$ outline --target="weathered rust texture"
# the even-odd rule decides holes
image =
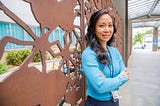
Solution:
[[[32,52],[19,67],[18,69],[1,83],[0,84],[0,106],[55,106],[63,101],[72,105],[73,106],[83,106],[85,98],[85,84],[84,77],[80,70],[81,68],[81,53],[85,46],[84,37],[86,32],[85,31],[90,17],[92,13],[102,8],[111,8],[112,13],[116,16],[116,24],[118,27],[118,31],[115,36],[116,37],[116,41],[113,45],[117,47],[122,51],[121,19],[119,15],[113,5],[111,0],[46,0],[24,0],[24,2],[29,3],[35,19],[40,25],[40,31],[41,29],[40,37],[37,37],[25,22],[24,22],[11,11],[0,1],[0,9],[9,17],[13,20],[19,25],[32,37],[33,41],[23,41],[16,39],[12,37],[6,36],[0,39],[0,58],[2,58],[4,51],[5,46],[7,42],[14,43],[20,45],[29,45],[33,46]],[[59,56],[62,57],[61,62],[57,69],[54,69],[47,72],[46,68],[47,66],[45,52],[49,52],[54,59]],[[64,36],[64,45],[63,47],[57,39],[57,41],[49,42],[48,39],[51,32],[58,27],[59,27],[65,31]],[[34,56],[39,51],[41,55],[42,67],[42,71],[38,70],[37,68],[28,66]],[[72,36],[76,36],[76,42],[75,47],[71,52],[70,48],[72,41]],[[75,17],[80,17],[80,25],[73,25]],[[52,46],[57,46],[60,52],[56,53],[52,48]],[[67,69],[67,73],[64,73],[61,71],[64,66],[65,63]],[[70,62],[74,68],[74,73],[70,71]],[[78,34],[76,28],[80,30],[80,34]],[[79,44],[81,51],[77,50]],[[79,6],[79,9],[74,7]],[[47,32],[44,31],[47,29]]]

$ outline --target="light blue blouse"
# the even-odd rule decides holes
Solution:
[[[124,64],[121,56],[119,52],[116,48],[109,46],[108,45],[108,49],[110,53],[112,61],[112,67],[109,65],[102,66],[102,64],[98,61],[96,53],[89,47],[88,47],[83,51],[82,56],[82,70],[84,74],[86,79],[87,87],[86,93],[90,96],[96,99],[97,100],[111,100],[112,98],[111,93],[109,93],[113,90],[118,90],[120,86],[122,86],[126,81],[127,83],[127,79],[125,76],[121,75],[119,75],[121,71],[122,71],[125,69],[125,65]],[[113,75],[113,79],[111,76],[111,70],[114,70]],[[102,72],[105,76],[106,77],[102,76]]]

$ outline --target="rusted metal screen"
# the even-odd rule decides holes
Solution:
[[[70,106],[83,106],[85,98],[85,84],[84,77],[80,70],[81,70],[81,53],[85,47],[85,43],[83,39],[85,34],[86,29],[88,20],[92,13],[102,8],[108,8],[112,9],[112,11],[116,18],[116,24],[118,27],[118,31],[116,35],[116,41],[114,44],[114,46],[118,47],[122,54],[121,24],[121,19],[115,8],[110,0],[24,0],[23,2],[30,5],[30,8],[36,21],[39,23],[40,31],[40,36],[36,35],[31,29],[28,24],[19,18],[14,12],[10,10],[0,1],[0,9],[9,17],[28,33],[32,40],[28,41],[25,41],[14,38],[15,37],[5,36],[0,39],[0,58],[4,57],[6,43],[9,42],[19,45],[25,45],[30,46],[31,53],[15,71],[3,80],[0,84],[0,106],[54,106],[67,104],[65,105]],[[65,31],[62,35],[63,45],[57,40],[50,41],[48,40],[51,35],[54,37],[59,36],[52,33],[55,29],[59,29]],[[37,53],[40,53],[41,58],[41,62],[37,63],[33,63],[32,60]],[[49,60],[48,58],[45,54],[49,55]]]

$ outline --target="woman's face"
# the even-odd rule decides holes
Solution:
[[[113,31],[114,31],[112,18],[107,14],[105,14],[101,16],[98,20],[95,27],[95,33],[97,37],[99,42],[101,43],[99,44],[105,44],[106,46],[106,44],[110,39],[112,37]]]

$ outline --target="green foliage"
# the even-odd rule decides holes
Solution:
[[[137,44],[135,43],[138,42],[142,43],[143,37],[144,35],[148,34],[152,34],[152,30],[153,32],[152,28],[151,30],[148,30],[144,33],[140,33],[136,34],[134,39],[133,40],[133,45]],[[160,30],[159,29],[159,31],[160,31]]]
[[[0,74],[1,74],[7,71],[8,67],[5,65],[1,63],[0,64]]]
[[[28,57],[31,52],[29,49],[25,49],[21,50],[15,50],[9,51],[6,58],[7,62],[7,65],[12,65],[17,66],[21,64],[22,64],[22,62],[26,59],[24,58]],[[33,57],[32,61],[35,62],[40,62],[41,60],[40,53],[38,53]]]
[[[22,64],[23,61],[30,55],[31,51],[28,49],[25,49],[21,50],[15,50],[9,51],[6,57],[7,65],[20,66],[18,65]],[[39,52],[37,53],[35,53],[37,54],[33,57],[32,62],[40,62],[41,60],[41,56]],[[50,57],[47,57],[48,55],[46,52],[46,57],[48,58]]]
[[[35,53],[37,54],[33,57],[32,61],[35,62],[40,62],[41,60],[41,56],[39,51],[38,53]],[[46,52],[45,55],[47,60],[51,59],[50,58],[50,56],[48,52]]]
[[[33,57],[32,61],[35,62],[40,62],[41,60],[41,58],[40,53],[38,53]]]
[[[133,40],[133,45],[137,44],[135,43],[138,42],[142,43],[143,37],[145,34],[139,33],[136,35],[135,36]]]
[[[152,30],[148,30],[144,33],[147,34],[151,34],[152,32]]]
[[[21,64],[24,60],[30,53],[30,50],[28,49],[24,49],[26,50],[15,50],[9,51],[6,58],[7,62],[7,65],[16,65],[17,66]]]

